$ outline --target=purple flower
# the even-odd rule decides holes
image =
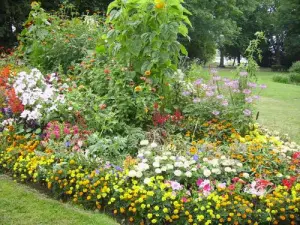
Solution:
[[[246,108],[243,112],[245,116],[251,116],[252,113],[251,110],[247,109]]]
[[[260,88],[263,89],[267,88],[267,85],[263,84],[262,85],[261,83]]]
[[[214,69],[211,69],[210,72],[211,74],[216,75],[218,73],[218,69],[217,71],[214,67]]]
[[[198,103],[202,100],[199,98],[194,98],[193,101],[194,103]]]
[[[216,81],[220,81],[221,79],[221,77],[219,76],[213,76],[213,80]]]
[[[227,100],[223,100],[221,104],[226,107],[227,105],[228,107],[228,101]]]
[[[251,90],[249,89],[245,89],[244,88],[243,93],[248,95],[251,94]]]
[[[202,84],[203,80],[202,78],[200,79],[196,79],[198,80],[194,81],[194,85],[198,86],[198,85]]]
[[[257,95],[256,95],[252,97],[256,100],[257,100],[261,97]]]
[[[198,155],[194,155],[193,158],[195,161],[198,161],[199,157]]]
[[[248,74],[249,73],[245,71],[241,71],[243,72],[240,72],[240,76],[242,77],[246,77]]]
[[[182,94],[184,96],[188,96],[192,93],[188,91],[187,91],[183,91]]]
[[[171,181],[170,183],[173,191],[177,190],[181,190],[182,188],[180,184],[181,183],[179,183],[176,181]]]
[[[65,144],[66,147],[70,147],[71,144],[70,141],[67,141]]]
[[[221,113],[219,111],[215,110],[213,110],[212,113],[213,115],[217,116]]]
[[[211,97],[215,94],[214,93],[213,91],[206,91],[206,96]]]
[[[222,95],[217,95],[216,98],[219,99],[223,99],[225,97]]]
[[[252,103],[253,101],[252,97],[246,97],[245,100],[247,103]]]
[[[255,83],[249,82],[247,83],[248,87],[252,88],[256,88],[257,86],[257,84]]]

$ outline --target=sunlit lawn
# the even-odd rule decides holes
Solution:
[[[118,224],[114,220],[103,214],[86,211],[69,204],[60,203],[59,201],[53,200],[42,194],[36,190],[28,186],[14,182],[9,177],[0,174],[0,225],[114,225]]]

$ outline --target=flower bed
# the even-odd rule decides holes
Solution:
[[[62,199],[71,200],[88,208],[105,210],[118,215],[128,223],[139,224],[228,224],[251,224],[295,224],[299,223],[300,191],[300,184],[297,180],[300,158],[300,153],[291,148],[285,146],[268,149],[265,145],[270,146],[270,138],[259,136],[266,139],[265,143],[260,142],[256,137],[244,144],[231,144],[228,156],[222,155],[221,149],[203,144],[196,147],[205,150],[206,154],[199,153],[184,157],[176,155],[171,146],[165,147],[149,144],[145,141],[141,144],[146,144],[140,151],[137,158],[128,157],[121,167],[106,163],[88,164],[85,159],[38,151],[39,142],[34,137],[27,139],[14,133],[13,127],[9,127],[9,131],[1,136],[2,140],[6,140],[7,146],[1,149],[0,156],[0,165],[3,170],[12,173],[15,178],[23,181],[38,183],[48,188],[53,194]],[[294,175],[287,178],[286,173]],[[282,162],[273,166],[274,162]],[[272,169],[262,169],[268,167],[270,165]],[[275,167],[279,167],[276,172]]]
[[[178,33],[187,37],[188,13],[178,0],[166,5],[164,1],[147,1],[136,4],[113,2],[108,9],[110,15],[101,30],[104,34],[97,32],[102,20],[96,16],[70,19],[65,15],[50,15],[40,8],[39,4],[33,3],[33,8],[21,37],[21,47],[17,50],[29,66],[21,69],[10,61],[0,70],[0,170],[12,174],[16,180],[36,183],[47,188],[56,198],[72,201],[87,208],[101,210],[115,214],[122,224],[291,224],[300,224],[300,147],[283,136],[269,131],[254,123],[255,104],[266,85],[256,83],[255,71],[258,66],[252,56],[260,53],[257,49],[259,39],[250,42],[248,50],[248,65],[239,67],[234,78],[222,78],[215,69],[210,70],[207,76],[192,77],[178,68],[179,52],[186,53],[185,48],[177,40]],[[81,55],[71,54],[78,51],[78,45],[85,48]],[[40,36],[41,31],[55,35]],[[30,65],[39,65],[39,69],[32,69]],[[91,37],[97,41],[85,42]],[[69,44],[62,46],[63,41]]]

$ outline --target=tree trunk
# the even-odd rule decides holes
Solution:
[[[232,65],[234,68],[235,65],[236,57],[234,57],[234,60]]]
[[[240,65],[241,59],[241,55],[239,54],[237,58],[238,66]]]
[[[220,51],[220,62],[219,67],[225,67],[224,62],[224,52],[221,48]]]

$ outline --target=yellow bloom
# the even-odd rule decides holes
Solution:
[[[146,72],[144,73],[146,76],[150,76],[151,75],[151,71],[150,70],[146,70],[148,71],[144,71]]]
[[[136,91],[134,92],[138,92],[142,91],[142,87],[140,86],[136,86],[134,90]]]

